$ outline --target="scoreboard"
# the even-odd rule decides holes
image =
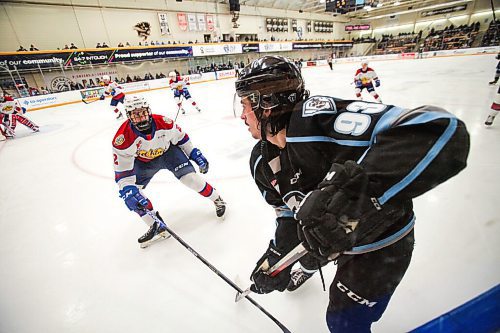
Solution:
[[[379,2],[372,0],[326,0],[326,12],[336,12],[344,14],[351,11],[358,10],[362,8],[367,5],[372,6],[375,2]]]

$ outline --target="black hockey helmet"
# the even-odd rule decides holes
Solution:
[[[272,135],[276,134],[286,126],[290,118],[291,112],[296,103],[303,99],[306,94],[304,81],[299,70],[293,61],[280,56],[264,56],[254,61],[241,70],[240,75],[235,84],[236,89],[235,102],[235,111],[242,99],[247,98],[251,101],[252,107],[257,118],[263,127],[270,123],[270,131]],[[265,119],[263,119],[264,110],[270,110],[271,114]]]

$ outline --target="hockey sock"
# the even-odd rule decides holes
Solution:
[[[197,173],[194,172],[187,174],[180,178],[181,183],[197,192],[203,196],[206,197],[212,201],[215,201],[219,196],[218,192],[211,185],[205,182]]]
[[[22,124],[26,126],[35,131],[39,130],[38,129],[38,126],[32,122],[32,121],[25,117],[21,115],[13,115],[13,119],[12,123],[14,124],[14,129],[15,127],[16,121],[18,121]]]

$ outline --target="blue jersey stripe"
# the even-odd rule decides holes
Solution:
[[[428,166],[435,158],[443,148],[450,139],[455,132],[457,127],[457,118],[451,118],[448,126],[442,135],[428,152],[424,158],[418,163],[408,175],[399,182],[386,191],[378,200],[381,205],[385,203],[405,188],[419,176]]]
[[[313,142],[328,142],[335,143],[340,145],[349,146],[358,146],[362,147],[371,145],[369,141],[344,140],[337,140],[333,138],[325,136],[307,136],[303,137],[288,137],[286,138],[286,142],[294,143]]]
[[[255,177],[256,169],[259,163],[262,158],[262,155],[259,155],[259,156],[255,162],[253,168],[253,173],[252,175],[255,180]]]
[[[345,252],[347,254],[360,254],[373,251],[384,248],[388,245],[392,244],[392,242],[411,230],[414,226],[416,218],[414,214],[408,224],[400,230],[392,235],[381,240],[376,242],[360,246],[354,247],[350,250]]]

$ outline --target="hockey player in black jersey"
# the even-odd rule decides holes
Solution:
[[[330,298],[326,319],[330,332],[369,332],[372,323],[380,319],[410,263],[414,241],[413,227],[415,222],[412,199],[424,193],[457,174],[465,167],[469,149],[469,136],[464,123],[443,109],[431,106],[424,106],[410,110],[394,106],[356,101],[343,100],[328,96],[309,96],[300,72],[290,60],[276,56],[265,56],[254,61],[243,69],[236,83],[235,105],[253,137],[259,141],[253,149],[250,161],[252,176],[265,199],[277,211],[277,227],[274,238],[258,262],[251,276],[253,283],[250,290],[262,294],[274,291],[294,290],[317,269],[333,260],[338,266],[335,277],[330,286]],[[300,259],[301,270],[292,272],[291,265],[273,277],[263,269],[273,265],[301,242],[310,253]]]

